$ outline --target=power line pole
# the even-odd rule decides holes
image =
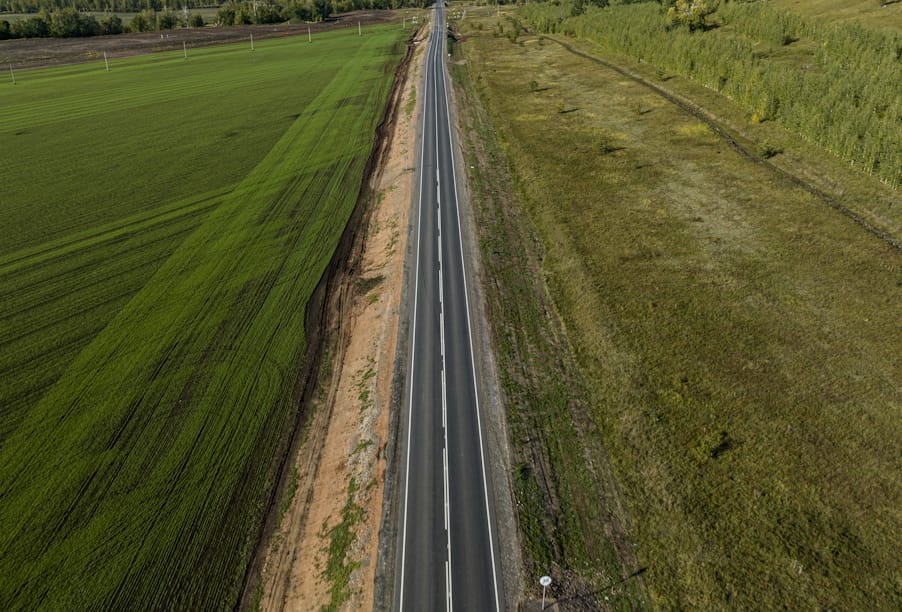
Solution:
[[[109,73],[109,65],[106,51],[104,51],[104,59],[107,73],[108,71]]]

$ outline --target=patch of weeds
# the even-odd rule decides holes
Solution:
[[[360,408],[359,408],[361,415],[371,404],[371,394],[369,386],[369,381],[375,377],[375,363],[373,357],[368,357],[368,368],[358,373],[359,379],[356,384],[356,388],[358,392],[358,399],[360,402]]]
[[[364,519],[365,510],[355,502],[355,497],[359,488],[353,476],[348,485],[348,491],[346,501],[341,513],[341,522],[330,529],[328,525],[328,519],[324,520],[320,533],[320,538],[328,538],[327,559],[321,574],[322,579],[330,584],[330,602],[320,608],[324,611],[338,610],[352,596],[349,585],[351,574],[360,567],[360,563],[347,558],[355,538],[354,528]]]
[[[277,522],[277,531],[281,524],[283,519],[290,507],[297,490],[299,475],[296,467],[294,467],[281,500],[279,508],[279,512]]]
[[[384,281],[384,275],[377,275],[370,277],[363,277],[358,280],[357,285],[357,290],[360,295],[366,295],[370,293]]]
[[[699,464],[703,464],[710,460],[715,459],[722,453],[730,447],[730,440],[726,431],[722,430],[708,431],[702,435],[693,449],[693,453]]]
[[[416,86],[415,84],[411,86],[409,95],[404,111],[407,118],[410,119],[412,116],[416,107],[417,102],[416,91]]]
[[[370,439],[361,439],[357,444],[352,454],[353,455],[363,451],[375,443]]]
[[[781,149],[765,141],[759,146],[758,151],[758,155],[763,159],[769,159],[783,152]]]

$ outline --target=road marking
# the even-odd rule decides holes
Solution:
[[[451,563],[452,555],[451,542],[450,509],[449,467],[448,456],[447,397],[445,358],[445,342],[443,296],[443,273],[441,261],[442,245],[442,238],[440,229],[441,199],[441,179],[439,167],[439,113],[438,99],[436,94],[435,113],[435,156],[437,215],[439,231],[437,238],[439,269],[440,330],[441,365],[442,407],[443,427],[444,491],[446,515],[447,557],[447,575],[446,579],[447,609],[452,611],[452,582]],[[438,54],[434,57],[437,61]]]
[[[414,274],[414,300],[410,368],[410,390],[408,406],[408,424],[405,473],[404,506],[402,533],[402,552],[400,582],[399,610],[403,610],[404,592],[404,575],[406,556],[406,545],[409,493],[409,483],[411,436],[413,417],[413,406],[414,372],[416,361],[415,355],[416,339],[416,318],[418,299],[421,232],[418,227],[417,234],[416,260]],[[424,165],[424,155],[421,147],[420,162],[420,181],[417,217],[418,226],[422,224],[422,204]],[[427,69],[424,80],[424,100],[428,100],[429,82],[429,73]],[[424,101],[423,112],[425,118],[426,108]]]
[[[482,436],[482,426],[479,405],[478,389],[472,338],[472,326],[470,320],[470,309],[468,299],[468,291],[466,277],[466,267],[464,258],[459,206],[456,185],[456,173],[454,159],[454,143],[450,119],[450,105],[448,97],[447,76],[445,71],[444,52],[441,65],[442,71],[441,75],[444,92],[449,142],[452,160],[452,188],[455,210],[458,220],[458,226],[459,242],[466,312],[467,328],[475,397],[477,422],[479,436],[480,458],[485,500],[486,517],[490,548],[495,604],[495,609],[500,611],[497,576],[487,481],[485,466],[485,454]]]
[[[450,612],[453,608],[452,594],[449,588],[447,594],[446,609]],[[450,559],[446,563],[446,577],[449,584],[451,579],[451,572]]]
[[[444,481],[445,500],[444,511],[445,526],[446,530],[450,528],[450,514],[448,501],[449,499],[449,485],[447,476],[448,474],[448,462],[447,447],[443,449],[443,459]]]

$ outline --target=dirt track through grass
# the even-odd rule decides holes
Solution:
[[[478,30],[466,20],[462,48],[470,80],[489,110],[505,158],[513,170],[515,192],[538,239],[537,260],[585,383],[574,395],[548,396],[535,369],[558,363],[553,352],[522,351],[527,329],[540,338],[546,314],[515,306],[525,297],[506,295],[505,275],[530,275],[515,252],[531,245],[522,239],[512,251],[496,244],[499,234],[484,234],[484,255],[497,270],[503,317],[497,324],[502,352],[520,347],[521,362],[507,362],[506,386],[517,401],[509,413],[516,452],[525,459],[537,447],[547,463],[521,464],[516,480],[527,559],[541,568],[554,559],[573,601],[591,606],[623,606],[633,595],[609,587],[614,564],[598,557],[608,536],[588,509],[606,496],[605,486],[574,467],[581,453],[589,466],[604,466],[609,455],[630,511],[626,526],[653,601],[662,607],[722,608],[897,607],[902,488],[898,475],[902,338],[898,322],[902,269],[899,252],[770,169],[733,151],[705,124],[623,75],[529,36],[517,44],[491,34],[495,18]]]
[[[208,49],[212,61],[178,77],[185,61],[172,55],[134,60],[146,70],[133,81],[145,85],[148,105],[136,107],[131,96],[119,117],[164,104],[169,94],[203,108],[221,105],[214,66],[224,68],[224,89],[241,88],[249,101],[284,79],[277,69],[294,65],[295,82],[304,80],[307,93],[300,103],[280,105],[278,95],[242,118],[249,137],[213,136],[190,167],[177,155],[148,155],[144,141],[132,141],[134,155],[179,184],[162,188],[171,202],[207,183],[228,187],[207,204],[204,198],[187,199],[154,221],[142,221],[143,211],[165,204],[143,192],[129,210],[139,217],[132,231],[127,221],[105,233],[90,233],[98,218],[125,216],[87,182],[88,204],[56,215],[69,233],[83,231],[82,243],[50,224],[59,257],[34,234],[24,255],[7,246],[2,282],[20,283],[29,269],[54,281],[51,293],[27,281],[8,317],[21,317],[19,337],[40,331],[29,313],[39,303],[52,324],[62,317],[49,302],[72,286],[90,285],[92,273],[101,289],[68,307],[87,338],[59,369],[58,378],[34,393],[40,398],[5,426],[0,462],[3,504],[0,508],[0,599],[6,608],[176,607],[230,607],[235,604],[289,435],[295,425],[306,354],[307,306],[358,198],[364,168],[401,50],[399,28],[375,28],[361,37],[344,32],[324,37],[316,54],[298,39],[258,45],[260,63],[248,73],[235,69],[235,48]],[[59,112],[77,125],[89,125],[91,112],[104,112],[103,98],[87,89]],[[157,226],[162,245],[143,269],[119,268],[129,256],[148,257]],[[25,196],[11,201],[17,218],[41,217]],[[82,67],[50,73],[56,87],[78,80]],[[111,304],[98,331],[89,305],[95,301]],[[228,122],[199,125],[213,134],[243,121],[234,114]],[[275,116],[282,129],[264,129],[264,139],[250,137],[258,122],[265,127]],[[242,172],[216,162],[233,157],[245,165]],[[34,115],[35,132],[47,123],[44,112]],[[63,189],[49,179],[33,188]],[[184,189],[182,172],[198,181]],[[84,263],[67,267],[74,252]],[[174,85],[182,77],[190,94]],[[116,278],[128,280],[117,292]],[[265,58],[278,64],[268,71]]]

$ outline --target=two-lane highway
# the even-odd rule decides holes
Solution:
[[[497,559],[498,546],[493,521],[490,478],[480,409],[460,223],[446,69],[446,27],[443,7],[436,5],[426,61],[419,161],[418,222],[414,271],[410,358],[407,386],[409,396],[402,431],[406,446],[402,467],[401,524],[395,600],[399,610],[502,610],[501,568]]]

